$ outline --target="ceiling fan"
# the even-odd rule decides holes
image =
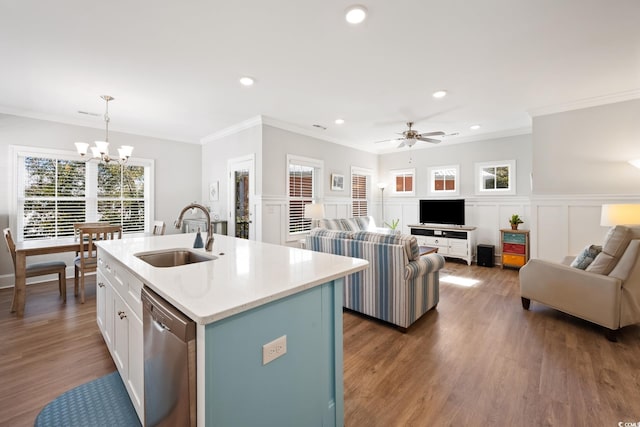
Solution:
[[[414,122],[407,122],[408,129],[401,133],[402,137],[378,141],[376,143],[391,141],[401,141],[397,148],[400,148],[405,146],[412,147],[417,141],[421,141],[433,143],[439,143],[441,139],[435,139],[430,137],[437,136],[445,136],[446,134],[441,131],[437,131],[424,133],[420,133],[419,131],[412,129]]]

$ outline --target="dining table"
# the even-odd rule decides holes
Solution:
[[[16,313],[18,317],[23,317],[24,313],[26,297],[26,260],[28,256],[53,254],[79,251],[79,240],[73,237],[65,237],[61,238],[15,242],[16,250],[15,283],[14,294],[11,311]]]

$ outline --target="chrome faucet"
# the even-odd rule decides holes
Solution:
[[[207,237],[205,247],[206,251],[212,252],[213,244],[214,240],[211,225],[210,214],[207,208],[199,204],[195,203],[192,203],[183,208],[174,224],[177,229],[181,229],[183,217],[187,210],[192,209],[199,209],[205,214],[207,222]]]

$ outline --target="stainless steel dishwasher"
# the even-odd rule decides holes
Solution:
[[[144,336],[144,408],[146,426],[196,426],[196,356],[195,323],[189,318],[147,287],[142,290]]]

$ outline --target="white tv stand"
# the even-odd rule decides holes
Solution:
[[[437,224],[418,224],[409,226],[412,235],[416,236],[419,245],[437,247],[439,254],[446,257],[457,258],[465,260],[471,266],[475,253],[475,233],[476,227],[468,226],[461,226]]]

